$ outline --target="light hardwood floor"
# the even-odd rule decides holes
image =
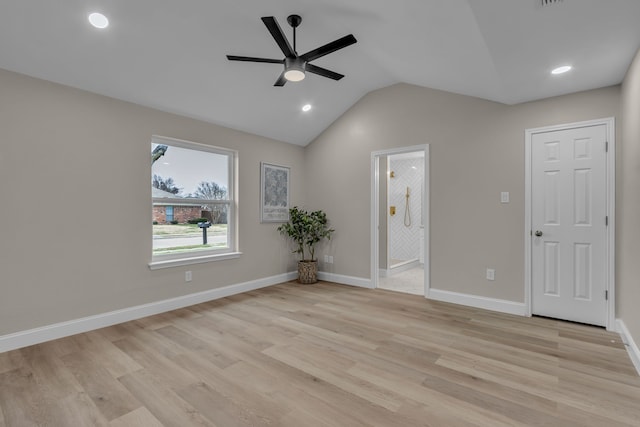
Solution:
[[[60,426],[350,426],[636,426],[640,425],[640,381],[618,336],[601,329],[540,318],[524,318],[429,301],[422,297],[322,283],[310,286],[288,283],[10,352],[0,354],[0,427],[43,425]]]

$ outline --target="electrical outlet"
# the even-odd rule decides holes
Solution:
[[[501,192],[501,203],[509,203],[510,199],[510,197],[509,192]]]
[[[494,281],[495,279],[495,269],[487,268],[486,271],[486,279],[490,281]]]
[[[325,263],[329,263],[329,256],[325,254],[324,257],[324,261]]]
[[[329,256],[329,264],[333,264],[334,262],[334,258],[333,256]]]
[[[185,274],[185,282],[191,282],[192,280],[192,271],[186,271]]]

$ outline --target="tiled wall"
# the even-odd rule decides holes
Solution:
[[[389,206],[396,206],[396,212],[395,216],[390,216],[387,209],[388,220],[389,246],[389,259],[406,260],[418,259],[420,252],[420,235],[422,196],[423,190],[424,158],[396,159],[390,158],[390,170],[394,172],[394,178],[389,178]],[[405,208],[407,187],[409,187],[409,210],[411,214],[411,223],[409,227],[405,226]]]

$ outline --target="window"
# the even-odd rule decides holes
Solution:
[[[236,221],[234,169],[237,155],[235,151],[184,141],[154,136],[151,143],[152,174],[151,178],[152,194],[153,230],[152,261],[149,266],[154,269],[235,257],[239,256],[236,246]]]
[[[165,209],[166,218],[166,222],[171,223],[173,220],[173,206],[166,206]]]

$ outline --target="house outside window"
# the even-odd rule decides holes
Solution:
[[[164,137],[154,136],[151,143],[151,151],[152,221],[153,225],[152,244],[152,260],[149,266],[153,269],[231,258],[241,255],[237,252],[236,224],[235,169],[238,154],[233,150]]]

